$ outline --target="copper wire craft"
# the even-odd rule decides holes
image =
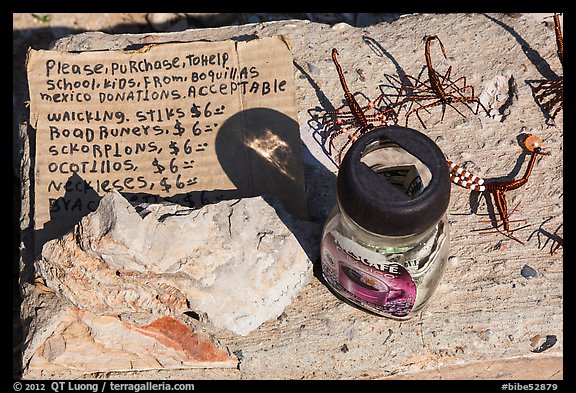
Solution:
[[[332,51],[332,58],[337,70],[338,75],[344,92],[344,96],[350,111],[345,111],[341,109],[336,111],[326,111],[322,118],[323,132],[323,142],[328,141],[328,153],[332,156],[332,148],[335,148],[334,139],[350,130],[354,130],[348,135],[348,139],[339,149],[336,157],[338,166],[342,160],[342,156],[349,144],[354,142],[358,137],[375,128],[373,122],[379,122],[379,126],[397,125],[397,116],[395,110],[389,107],[382,109],[381,105],[385,94],[381,94],[373,101],[369,102],[367,106],[362,108],[348,88],[342,69],[337,60],[338,51],[334,48]],[[371,109],[375,113],[368,113]]]
[[[506,198],[506,192],[520,188],[527,183],[532,171],[538,155],[550,155],[550,153],[542,150],[542,141],[535,135],[527,134],[523,142],[524,146],[530,153],[530,159],[524,175],[520,179],[512,180],[503,180],[499,181],[493,180],[485,180],[464,170],[451,161],[447,161],[451,179],[455,183],[471,190],[475,190],[480,192],[485,191],[493,196],[494,202],[502,223],[502,229],[497,226],[496,231],[522,244],[525,244],[513,235],[514,230],[510,230],[510,222],[509,217],[513,213],[517,206],[509,214]],[[484,231],[480,233],[493,233]],[[517,220],[521,222],[526,220]]]
[[[563,76],[553,79],[542,81],[533,88],[535,98],[540,107],[549,114],[551,119],[555,119],[556,115],[563,109]],[[560,23],[559,14],[554,14],[555,33],[557,48],[557,54],[561,64],[563,67],[563,37]]]
[[[474,113],[478,114],[480,106],[488,115],[488,111],[475,95],[473,86],[467,85],[465,76],[460,77],[454,81],[450,81],[451,65],[447,70],[446,74],[442,76],[433,68],[430,53],[430,45],[433,40],[437,40],[445,58],[447,58],[445,48],[440,39],[435,35],[426,37],[425,48],[425,56],[428,73],[428,80],[423,82],[412,76],[406,75],[409,81],[413,81],[415,85],[409,85],[403,84],[399,89],[397,101],[398,105],[405,105],[410,102],[432,101],[417,108],[409,110],[406,116],[406,126],[408,126],[409,119],[412,114],[416,114],[420,122],[425,129],[426,127],[419,114],[420,111],[437,106],[442,106],[442,115],[441,122],[444,118],[445,112],[447,105],[453,108],[456,112],[465,117],[453,104],[460,103],[477,103],[477,107]],[[403,91],[411,91],[403,95]],[[462,82],[461,86],[458,85]]]

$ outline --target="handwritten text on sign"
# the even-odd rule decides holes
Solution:
[[[94,210],[96,203],[86,198],[67,200],[63,197],[67,191],[93,190],[101,196],[112,188],[127,193],[167,196],[202,190],[232,190],[238,187],[220,166],[215,147],[216,137],[222,125],[233,115],[251,108],[267,108],[279,111],[296,121],[292,60],[289,49],[281,36],[245,42],[232,41],[176,43],[149,46],[137,51],[109,51],[72,53],[31,50],[28,57],[28,73],[31,107],[31,124],[36,130],[35,214],[37,229],[49,220],[52,213],[75,209],[86,212]],[[294,141],[299,146],[297,128]]]

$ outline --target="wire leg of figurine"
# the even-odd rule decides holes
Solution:
[[[342,160],[342,155],[346,149],[349,144],[355,142],[358,138],[358,134],[362,135],[363,131],[363,128],[359,128],[352,133],[352,134],[348,136],[348,139],[344,144],[339,150],[337,158],[338,164],[339,165],[341,164]]]
[[[463,117],[466,118],[466,116],[461,112],[453,105],[452,104],[451,102],[449,105],[451,107],[459,114]],[[462,101],[462,102],[466,103],[463,101]]]
[[[505,199],[502,193],[499,193],[494,197],[500,199],[500,205],[503,206],[502,210],[498,208],[498,203],[496,205],[500,215],[501,219],[499,220],[481,220],[478,222],[492,222],[490,223],[499,222],[509,222],[507,223],[516,222],[526,222],[526,219],[510,220],[509,219],[512,215],[517,209],[521,202],[517,203],[510,213],[507,212]]]
[[[328,151],[329,155],[332,155],[332,147],[336,147],[334,145],[334,139],[349,129],[352,126],[341,126],[341,127],[333,132],[330,133],[329,141],[328,146]]]
[[[488,116],[489,112],[484,105],[480,102],[479,98],[475,96],[473,86],[466,86],[466,85],[462,87],[454,90],[451,94],[457,93],[461,95],[461,97],[455,98],[454,101],[465,102],[476,102],[478,105],[474,114],[478,114],[480,106]],[[466,96],[461,92],[467,91],[465,90],[470,90],[470,94]]]
[[[454,90],[451,92],[456,92],[462,90],[468,89],[473,87],[466,84],[466,78],[467,77],[463,76],[444,86],[445,91],[446,90],[451,88]],[[457,87],[457,83],[461,81],[462,81],[464,82],[462,87]]]
[[[427,128],[426,127],[418,112],[421,110],[426,110],[431,107],[437,106],[441,104],[441,101],[437,101],[430,104],[425,105],[418,107],[420,108],[413,109],[409,112],[408,113],[406,117],[406,126],[408,126],[408,124],[409,118],[412,113],[415,113],[417,117],[425,130]]]
[[[323,123],[324,127],[323,132],[323,141],[326,141],[328,137],[328,130],[339,127],[341,128],[346,126],[348,124],[352,125],[355,124],[356,120],[354,116],[350,114],[351,115],[345,114],[337,114],[340,116],[332,120],[327,121]],[[331,136],[334,132],[330,131]],[[334,131],[337,132],[339,131]]]
[[[452,108],[459,114],[463,117],[465,118],[466,116],[461,112],[451,103],[443,103],[443,111],[441,119],[442,122],[444,118],[445,107],[446,109],[446,104],[447,104]],[[462,102],[460,101],[452,101],[455,102]]]
[[[549,84],[551,85],[544,88],[538,89],[538,93],[534,96],[536,97],[538,101],[542,101],[547,97],[549,96],[558,94],[563,88],[563,86]]]
[[[328,151],[329,155],[332,155],[332,147],[334,147],[335,149],[334,140],[335,138],[345,132],[349,127],[342,127],[336,131],[331,133],[329,139],[328,147]]]
[[[555,118],[559,111],[561,111],[563,109],[563,105],[559,105],[552,115],[551,116],[552,119],[556,119]]]
[[[384,99],[385,95],[385,93],[381,93],[373,102],[374,102],[374,106],[375,108],[379,108],[383,99]]]
[[[542,104],[542,108],[547,112],[550,113],[555,106],[556,106],[556,108],[553,113],[550,114],[550,116],[553,120],[555,118],[559,111],[563,109],[563,96],[561,95],[557,95],[553,97],[553,98],[546,102]]]
[[[444,101],[441,102],[442,109],[441,122],[444,120],[445,113],[446,107],[446,105],[447,103]],[[449,105],[452,107],[458,112],[451,104],[448,104]]]
[[[496,206],[501,218],[500,220],[480,220],[480,222],[487,222],[496,223],[501,222],[501,224],[497,224],[496,228],[491,231],[483,231],[479,232],[480,234],[499,233],[522,244],[525,244],[514,236],[513,232],[526,227],[530,225],[518,228],[514,230],[510,230],[509,224],[513,222],[526,222],[526,219],[514,220],[509,220],[509,218],[516,210],[519,206],[520,202],[514,207],[510,213],[507,212],[507,206],[504,194],[500,192],[495,192],[494,197]]]
[[[487,116],[489,116],[489,110],[482,104],[478,98],[476,98],[471,101],[476,102],[478,104],[476,109],[475,114],[478,114],[479,112],[480,107],[483,109]]]
[[[446,73],[442,79],[442,84],[443,86],[445,82],[450,80],[450,76],[452,68],[450,65]],[[453,82],[449,85],[444,87],[446,88],[451,85],[455,83],[465,77],[461,77],[456,81]],[[464,85],[466,84],[464,81]]]
[[[513,232],[522,229],[529,226],[529,225],[524,226],[513,230],[507,229],[502,229],[499,224],[494,230],[488,231],[480,231],[477,233],[484,235],[484,234],[499,233],[511,239],[516,241],[521,244],[526,244],[523,242],[513,235]],[[505,221],[504,223],[515,222],[513,221]]]

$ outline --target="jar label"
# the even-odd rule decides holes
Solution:
[[[355,303],[378,314],[399,317],[406,317],[413,308],[416,297],[416,286],[409,272],[400,264],[389,260],[383,255],[366,248],[343,236],[335,230],[324,235],[322,247],[322,270],[325,278],[332,287],[343,296]]]

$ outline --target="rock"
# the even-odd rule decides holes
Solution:
[[[545,351],[555,345],[557,341],[557,337],[554,335],[546,335],[545,339],[538,335],[531,339],[530,343],[532,347],[531,352],[538,353]]]
[[[492,118],[502,122],[510,113],[510,107],[518,98],[518,91],[515,80],[512,74],[509,72],[504,74],[499,74],[484,84],[484,88],[482,92],[479,96],[479,100],[488,110]]]
[[[537,271],[531,267],[527,265],[524,265],[521,270],[521,274],[524,278],[529,279],[531,279],[537,277],[538,275]]]
[[[275,202],[280,215],[261,197],[221,202],[196,209],[187,208],[174,204],[157,204],[141,205],[136,209],[116,191],[111,191],[103,197],[97,210],[84,217],[71,233],[44,245],[41,258],[36,262],[36,271],[46,280],[46,285],[67,298],[77,307],[101,315],[129,312],[144,312],[159,316],[171,315],[176,316],[191,310],[216,326],[245,336],[268,319],[277,318],[302,287],[310,281],[313,266],[294,235],[281,219],[295,228],[296,222],[283,212],[280,204]]]
[[[24,353],[25,365],[23,375],[27,378],[49,377],[57,373],[60,375],[80,370],[84,373],[130,371],[153,370],[168,370],[190,368],[236,368],[239,360],[232,355],[199,329],[192,330],[184,323],[172,317],[149,318],[150,322],[141,324],[123,320],[116,316],[104,315],[99,316],[89,311],[78,309],[61,299],[48,301],[52,305],[57,304],[61,307],[39,308],[48,311],[36,316],[33,332],[29,335]],[[37,295],[41,298],[56,297],[45,293]]]

